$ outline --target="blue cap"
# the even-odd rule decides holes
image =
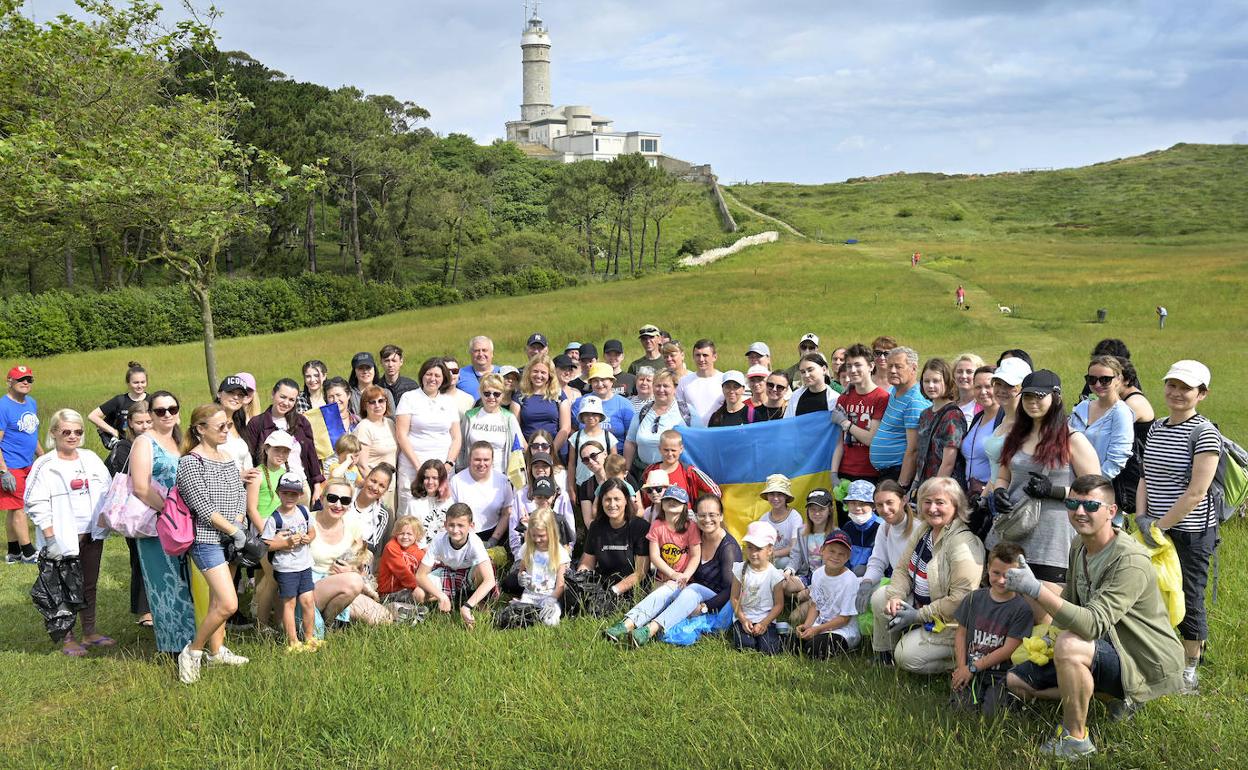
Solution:
[[[671,485],[666,488],[661,499],[674,499],[684,504],[688,504],[688,493],[684,488],[676,485]]]
[[[873,502],[875,489],[874,485],[870,481],[861,480],[855,480],[850,483],[844,499],[848,501],[852,501]]]

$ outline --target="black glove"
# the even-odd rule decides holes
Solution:
[[[1006,515],[1012,512],[1013,506],[1006,488],[997,488],[991,496],[990,505],[994,517]]]
[[[1024,490],[1027,495],[1033,498],[1041,499],[1045,498],[1059,500],[1063,500],[1066,496],[1066,487],[1055,485],[1047,477],[1034,472],[1029,472],[1030,478],[1026,485]]]

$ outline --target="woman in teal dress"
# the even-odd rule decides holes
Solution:
[[[184,559],[167,555],[157,537],[137,539],[140,562],[152,614],[157,647],[159,651],[176,654],[193,639],[195,631],[195,613]],[[165,390],[151,395],[152,429],[136,439],[130,456],[130,472],[135,495],[156,510],[162,509],[167,491],[175,485],[180,450],[179,404],[175,396]]]

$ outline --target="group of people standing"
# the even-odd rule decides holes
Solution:
[[[974,354],[926,359],[887,335],[823,352],[816,333],[801,335],[793,367],[774,366],[767,343],[751,343],[737,368],[720,371],[717,344],[700,338],[689,349],[650,323],[637,332],[644,353],[626,366],[623,342],[571,343],[553,355],[545,335],[531,334],[522,367],[496,365],[490,338],[472,338],[464,367],[455,356],[430,356],[408,379],[401,347],[355,354],[346,379],[315,358],[303,364],[302,380],[279,378],[265,398],[245,371],[222,379],[214,400],[185,412],[174,393],[149,390],[146,370],[131,362],[125,390],[84,417],[70,408],[52,412],[42,446],[30,367],[13,366],[0,408],[0,505],[6,512],[9,564],[76,556],[82,565],[85,604],[61,651],[74,658],[115,642],[96,629],[95,596],[104,538],[96,514],[112,473],[128,473],[134,497],[157,512],[175,488],[194,518],[194,540],[184,562],[151,537],[130,538],[131,610],[164,652],[176,654],[181,681],[195,682],[203,666],[248,663],[224,644],[226,625],[282,628],[293,652],[316,650],[328,625],[419,619],[433,606],[474,626],[480,607],[504,591],[516,597],[498,613],[555,625],[591,576],[603,594],[595,615],[628,610],[607,637],[641,646],[685,620],[729,612],[735,646],[775,653],[786,626],[796,648],[816,656],[844,652],[868,637],[879,661],[918,673],[950,672],[955,691],[982,677],[1023,697],[1063,697],[1063,732],[1046,748],[1061,756],[1095,751],[1086,734],[1087,700],[1095,688],[1131,705],[1181,688],[1192,693],[1207,627],[1203,598],[1219,524],[1206,495],[1221,451],[1221,436],[1196,409],[1209,392],[1210,372],[1199,361],[1178,361],[1163,377],[1164,416],[1156,415],[1121,340],[1098,343],[1086,368],[1084,396],[1068,411],[1061,377],[1014,348],[990,365]],[[840,434],[830,469],[832,487],[811,493],[801,514],[783,477],[770,479],[764,497],[773,507],[737,541],[726,527],[716,481],[682,461],[681,427],[722,428],[821,413]],[[1183,567],[1185,618],[1174,634],[1165,618],[1148,558],[1165,533]],[[1013,668],[1000,649],[1032,624],[1051,620],[1062,628],[1049,671]],[[98,430],[109,454],[103,459],[82,446],[87,422]],[[254,620],[238,607],[251,574]],[[1143,543],[1123,532],[1124,517],[1133,517]],[[855,616],[869,613],[873,624],[860,634]]]

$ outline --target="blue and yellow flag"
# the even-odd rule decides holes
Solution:
[[[804,513],[805,496],[816,487],[830,488],[831,459],[841,435],[840,427],[832,424],[827,412],[819,412],[796,417],[741,426],[709,428],[677,427],[684,440],[683,461],[696,466],[717,482],[723,494],[726,527],[739,540],[750,522],[757,520],[769,509],[768,503],[760,497],[767,475],[781,473],[791,480],[794,499],[792,507]]]

